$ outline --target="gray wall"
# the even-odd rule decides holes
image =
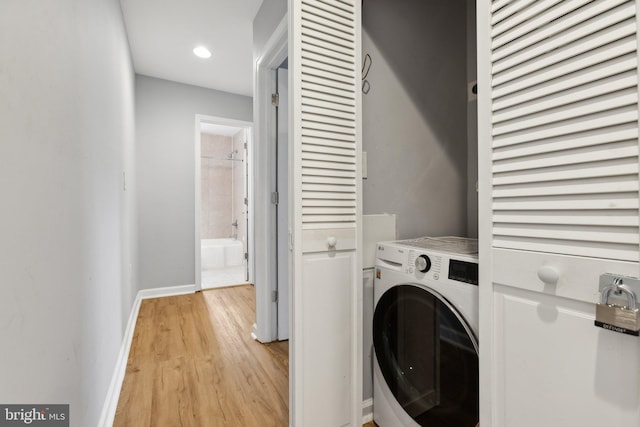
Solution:
[[[399,238],[410,238],[422,235],[465,234],[467,230],[467,175],[466,22],[465,1],[456,2],[405,0],[366,0],[363,7],[363,55],[369,53],[374,61],[366,81],[370,84],[370,92],[363,96],[363,146],[368,156],[368,177],[363,186],[364,213],[394,213],[398,215]]]
[[[371,54],[372,65],[367,78],[369,93],[363,95],[363,145],[368,157],[368,179],[363,182],[364,214],[372,214],[384,212],[397,214],[398,238],[448,234],[465,235],[467,231],[467,199],[473,200],[467,184],[472,181],[475,195],[475,178],[467,177],[475,165],[467,165],[468,152],[472,154],[473,130],[467,131],[467,119],[475,113],[474,105],[467,102],[467,79],[476,66],[468,61],[474,59],[475,52],[466,52],[475,35],[465,36],[465,28],[474,13],[465,11],[465,2],[448,2],[405,0],[390,2],[383,0],[366,0],[363,7],[363,54]],[[369,346],[365,333],[363,399],[372,397],[372,360],[368,355]],[[364,301],[373,301],[373,289],[364,277]],[[364,307],[364,325],[372,325],[372,310]]]
[[[0,334],[3,343],[0,355],[0,403],[69,403],[71,410],[71,426],[93,426],[97,425],[119,351],[135,291],[132,279],[135,275],[134,178],[133,143],[134,76],[120,6],[118,0],[58,0],[54,2],[35,0],[2,0],[0,4],[0,190],[4,202],[0,214]],[[127,176],[127,191],[123,192],[123,171]]]
[[[139,256],[139,281],[141,289],[191,284],[195,284],[195,150],[195,115],[200,114],[252,122],[252,98],[168,81],[150,77],[137,75],[135,81],[136,107],[136,156],[138,204]]]
[[[476,185],[478,177],[478,146],[477,115],[477,98],[467,103],[467,137],[468,143],[467,166],[467,236],[477,238],[478,234],[478,194],[476,189]],[[476,4],[475,0],[467,0],[467,82],[477,81],[477,62],[476,58],[477,54],[476,39]]]
[[[253,24],[253,53],[254,63],[263,53],[266,43],[273,32],[287,12],[288,4],[287,0],[264,0],[254,19]]]

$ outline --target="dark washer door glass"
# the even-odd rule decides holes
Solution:
[[[478,359],[476,347],[460,319],[442,299],[422,288],[410,285],[400,285],[392,288],[383,294],[375,309],[373,325],[374,347],[379,366],[389,388],[401,406],[420,426],[437,427],[477,427],[479,414],[478,385]]]

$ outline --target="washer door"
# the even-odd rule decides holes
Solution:
[[[459,313],[441,296],[422,287],[411,285],[398,285],[383,294],[375,308],[373,324],[374,348],[379,366],[389,389],[405,412],[421,426],[436,427],[475,427],[478,423],[479,411],[478,388],[478,362],[477,343],[470,329]]]

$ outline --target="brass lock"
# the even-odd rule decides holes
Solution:
[[[596,316],[594,324],[599,327],[617,332],[636,336],[640,336],[640,310],[637,308],[636,295],[628,286],[624,285],[621,278],[616,278],[613,283],[602,290],[600,303],[596,304]],[[612,294],[624,296],[627,302],[626,306],[608,303]]]

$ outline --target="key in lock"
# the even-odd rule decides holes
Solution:
[[[599,327],[617,332],[636,336],[640,336],[640,311],[637,307],[636,295],[629,287],[623,284],[622,279],[616,278],[613,284],[606,287],[602,290],[600,303],[596,304],[596,316],[594,324]],[[624,295],[628,304],[624,306],[609,303],[610,297],[613,295]]]

